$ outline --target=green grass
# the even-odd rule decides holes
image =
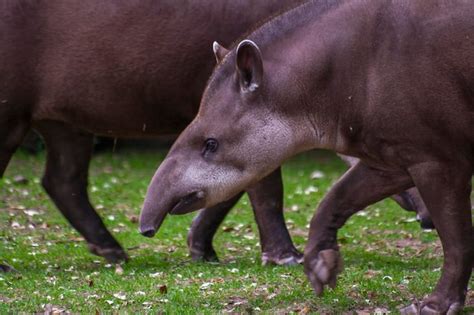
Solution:
[[[166,152],[126,151],[119,154],[108,153],[95,156],[91,167],[89,191],[93,202],[109,228],[125,248],[130,248],[131,261],[123,266],[123,274],[117,274],[114,266],[107,265],[102,259],[89,254],[85,244],[55,208],[39,185],[45,156],[34,157],[19,153],[15,155],[0,186],[0,259],[14,266],[18,272],[0,275],[0,313],[33,312],[44,311],[47,304],[72,312],[154,313],[158,312],[186,314],[224,312],[309,313],[375,312],[377,308],[395,313],[399,307],[410,303],[414,297],[420,298],[431,291],[439,277],[442,258],[440,246],[435,232],[422,232],[414,219],[414,214],[402,210],[391,200],[382,201],[353,217],[339,233],[345,268],[339,279],[337,288],[326,292],[322,298],[316,298],[304,276],[302,266],[285,267],[261,266],[257,231],[248,200],[244,197],[223,224],[234,229],[220,229],[215,239],[215,247],[222,262],[216,264],[191,262],[187,252],[186,235],[193,215],[168,217],[155,239],[146,239],[137,233],[137,224],[132,222],[139,212],[149,180]],[[303,250],[310,219],[318,202],[345,169],[344,163],[328,152],[312,152],[295,158],[284,165],[286,219],[297,248]],[[28,178],[30,183],[24,185],[13,184],[13,177],[20,174]],[[317,169],[325,175],[320,179],[311,179],[311,173]],[[24,210],[38,210],[38,215],[28,216]],[[468,304],[474,305],[474,294],[470,290]],[[309,186],[316,188],[316,192],[306,191]],[[471,305],[465,312],[470,314],[474,309]]]

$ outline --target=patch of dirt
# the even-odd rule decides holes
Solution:
[[[469,290],[471,291],[468,291],[466,299],[466,303],[465,306],[468,307],[466,306],[474,307],[474,292],[473,290]]]
[[[247,304],[248,304],[248,300],[247,299],[235,296],[236,297],[230,297],[227,302],[224,303],[225,311],[228,312],[232,312],[236,311],[236,308],[241,308]]]

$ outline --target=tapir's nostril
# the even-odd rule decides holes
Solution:
[[[146,230],[142,230],[141,233],[143,236],[151,238],[152,237],[156,234],[156,230],[154,229],[144,229]]]

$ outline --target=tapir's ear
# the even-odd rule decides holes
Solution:
[[[261,85],[263,76],[263,64],[260,50],[254,42],[250,40],[243,40],[238,46],[236,52],[236,64],[237,72],[241,89],[246,92],[250,92],[254,91]]]
[[[228,53],[230,51],[221,45],[216,41],[214,41],[213,44],[213,51],[215,55],[217,63],[219,63]]]

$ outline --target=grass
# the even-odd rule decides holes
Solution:
[[[155,239],[146,239],[138,234],[136,221],[148,182],[156,167],[165,155],[165,151],[126,151],[119,154],[106,153],[95,157],[90,170],[90,196],[108,227],[125,248],[130,248],[131,261],[123,266],[123,273],[88,252],[80,237],[68,224],[43,191],[39,184],[45,156],[29,156],[19,152],[15,155],[0,186],[0,258],[16,268],[18,272],[0,275],[0,313],[41,312],[54,309],[85,313],[100,312],[113,313],[158,312],[183,314],[228,312],[304,313],[397,312],[398,308],[429,293],[435,285],[440,273],[442,258],[440,246],[435,232],[422,232],[414,218],[414,214],[402,210],[391,200],[383,201],[354,216],[340,232],[339,237],[346,268],[340,276],[337,288],[326,292],[322,298],[316,298],[304,276],[302,266],[285,267],[261,266],[257,231],[248,200],[243,198],[226,220],[215,238],[215,247],[221,261],[216,264],[191,262],[187,252],[186,235],[193,215],[168,217]],[[295,158],[284,165],[286,217],[290,231],[298,248],[303,251],[310,219],[318,202],[345,169],[343,163],[332,154],[325,152],[312,152]],[[474,312],[474,294],[471,290],[465,314]],[[14,184],[13,177],[21,174],[30,180],[26,185]],[[317,170],[325,175],[322,179],[311,179],[311,173]]]

